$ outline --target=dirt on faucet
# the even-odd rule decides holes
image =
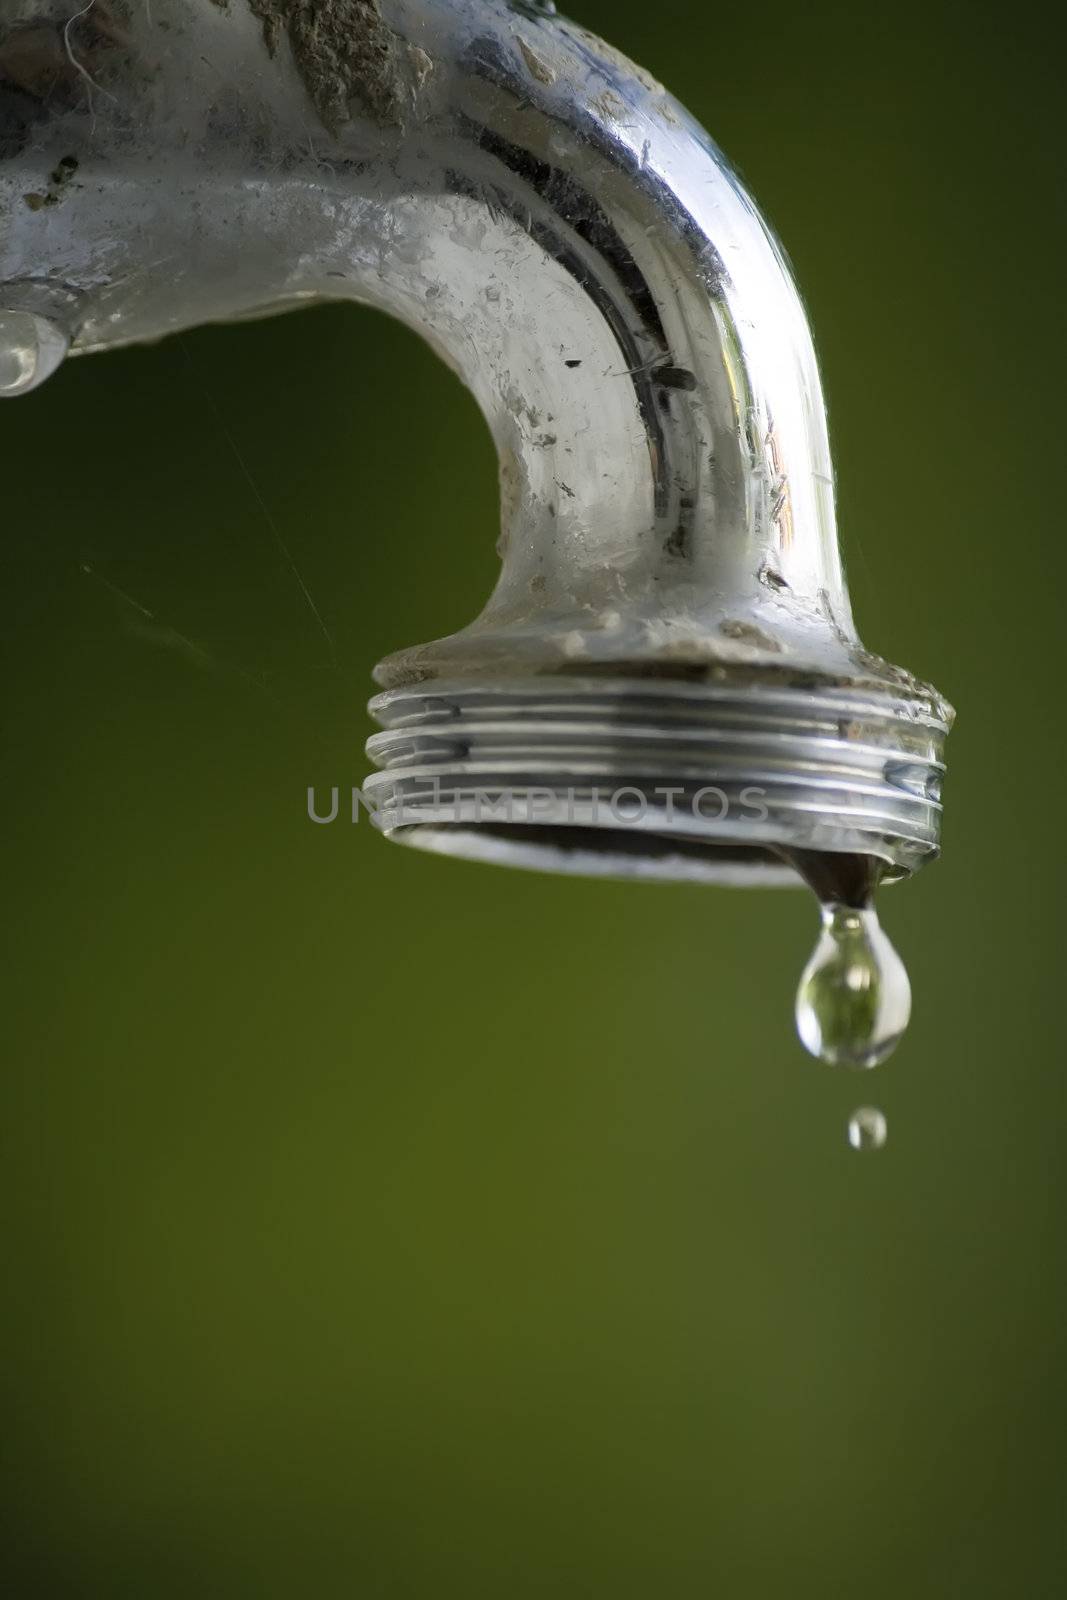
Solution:
[[[379,0],[247,0],[252,13],[261,20],[267,49],[274,55],[283,36],[288,38],[295,64],[324,124],[333,132],[351,118],[353,104],[380,124],[397,126],[403,119],[403,111],[433,66],[428,56],[396,35],[382,17]],[[213,0],[225,10],[236,0]]]

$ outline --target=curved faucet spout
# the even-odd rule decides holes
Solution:
[[[585,737],[578,768],[617,774],[653,761],[641,730],[650,718],[676,729],[678,705],[642,702],[635,684],[699,685],[732,781],[770,772],[783,780],[779,821],[734,832],[697,827],[703,852],[786,852],[794,847],[868,852],[905,871],[937,846],[937,803],[929,784],[949,713],[933,692],[864,651],[854,631],[836,540],[832,473],[819,375],[804,313],[782,254],[721,153],[656,81],[540,0],[154,0],[151,9],[97,0],[73,23],[56,0],[16,0],[13,20],[0,25],[1,195],[13,223],[0,242],[0,319],[11,392],[23,392],[71,351],[100,350],[211,320],[248,316],[315,299],[347,298],[379,306],[421,332],[473,390],[498,447],[501,478],[501,577],[481,616],[462,633],[394,655],[378,668],[387,725],[427,724],[415,748],[382,734],[374,752],[397,799],[398,769],[449,760],[431,734],[442,711],[426,688],[449,689],[449,715],[469,719],[463,770],[550,779],[566,721],[624,724],[627,734]],[[808,770],[829,728],[853,721],[874,755],[826,769],[840,795],[831,806],[786,794],[781,739],[799,741],[790,758]],[[721,733],[749,721],[750,690],[767,701],[760,721],[771,742],[746,763],[744,742]],[[708,749],[673,737],[665,771],[707,776]],[[426,841],[467,850],[469,829],[445,834],[425,811]],[[884,776],[906,729],[910,788]],[[569,688],[533,717],[548,681]],[[463,696],[491,691],[492,715]],[[485,718],[505,726],[498,749]],[[814,685],[823,699],[799,714]]]

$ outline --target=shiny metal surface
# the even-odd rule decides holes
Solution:
[[[309,299],[347,298],[380,306],[421,332],[473,390],[497,444],[501,476],[501,577],[481,616],[462,633],[388,657],[375,676],[401,698],[415,685],[505,686],[530,782],[552,770],[556,714],[597,725],[605,696],[617,703],[613,722],[629,725],[635,682],[688,683],[711,734],[701,773],[725,758],[721,686],[730,684],[732,748],[745,705],[793,770],[795,802],[751,841],[755,852],[801,844],[835,851],[867,850],[905,871],[936,849],[940,743],[952,714],[934,692],[864,651],[855,633],[837,547],[832,472],[819,374],[803,310],[781,252],[720,152],[658,83],[601,42],[535,0],[324,0],[318,24],[334,31],[328,63],[299,25],[299,8],[266,0],[154,0],[151,9],[97,3],[70,29],[69,8],[44,0],[14,0],[0,29],[5,123],[0,197],[10,224],[0,237],[0,311],[47,319],[54,350],[97,351],[203,322],[272,312]],[[851,718],[833,715],[840,694],[860,696],[884,800],[905,769],[922,790],[922,822],[904,823],[891,806],[867,833],[852,826],[864,780],[842,756]],[[737,876],[734,835],[703,829],[708,871]],[[519,685],[554,680],[550,725],[528,719]],[[399,793],[395,744],[372,741],[386,804]],[[35,91],[34,49],[55,63],[61,89],[43,100]],[[596,758],[607,775],[625,773],[626,754],[601,738]],[[806,705],[823,729],[813,745],[789,744]],[[673,745],[661,777],[686,764]],[[901,730],[925,729],[919,755]],[[759,722],[760,694],[781,716]],[[634,870],[631,848],[607,869]]]
[[[496,859],[505,849],[517,864],[596,874],[653,876],[712,882],[790,882],[795,877],[790,850],[874,857],[892,877],[912,871],[937,849],[943,726],[913,705],[858,690],[826,686],[807,692],[729,673],[718,682],[550,677],[428,684],[385,692],[371,706],[386,731],[372,737],[367,750],[383,769],[363,786],[378,804],[377,822],[390,836],[441,852]]]

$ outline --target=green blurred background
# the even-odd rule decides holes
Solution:
[[[2,410],[5,862],[3,1415],[12,1593],[80,1596],[567,1597],[1059,1595],[1064,1569],[1064,1125],[1060,826],[1062,417],[1056,327],[1064,245],[1060,62],[1037,7],[764,5],[710,9],[704,0],[573,0],[569,10],[670,84],[736,161],[790,251],[815,327],[830,405],[846,559],[865,641],[934,680],[955,702],[944,861],[886,898],[886,921],[912,972],[917,1008],[906,1045],[873,1080],[809,1062],[791,1032],[792,991],[816,927],[804,896],[618,885],[508,872],[392,849],[368,828],[308,824],[305,787],[359,782],[370,666],[387,651],[462,627],[480,607],[495,574],[495,464],[474,405],[411,334],[366,311],[325,309],[70,365],[40,393]],[[847,1113],[871,1099],[890,1116],[889,1146],[865,1158],[845,1146]],[[269,520],[288,544],[337,641],[336,671],[280,553]]]

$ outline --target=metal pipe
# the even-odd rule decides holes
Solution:
[[[804,313],[782,253],[721,153],[659,83],[541,0],[94,0],[72,20],[72,0],[4,0],[0,47],[0,383],[26,393],[70,352],[99,351],[187,327],[341,297],[381,307],[420,332],[473,390],[499,449],[501,577],[482,614],[462,633],[392,655],[377,668],[375,789],[385,832],[423,847],[557,869],[738,881],[809,879],[808,855],[866,860],[875,874],[904,875],[938,850],[941,745],[952,713],[934,691],[864,650],[855,631],[837,547],[832,472],[819,374]]]

